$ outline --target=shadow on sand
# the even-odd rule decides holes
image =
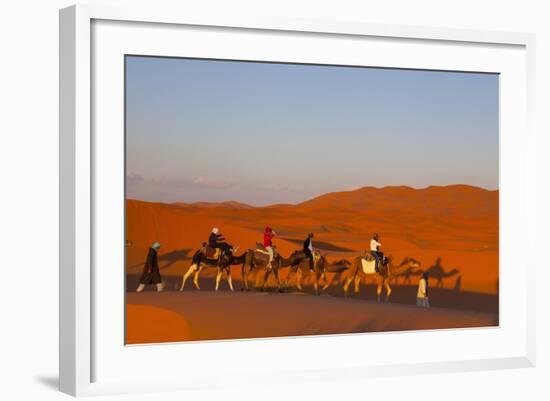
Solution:
[[[431,307],[436,307],[488,313],[498,315],[498,295],[456,290],[456,288],[443,288],[431,287],[429,291]],[[416,285],[394,285],[392,287],[391,303],[415,305],[417,289]],[[350,298],[376,301],[376,286],[372,284],[362,284],[360,294],[357,296],[350,291]],[[216,270],[212,268],[212,271],[201,275],[200,284],[202,291],[213,291],[215,287],[214,275]],[[181,276],[162,275],[166,291],[178,291],[182,278]],[[321,293],[325,296],[344,297],[344,293],[341,285],[332,285]],[[127,292],[133,292],[137,286],[140,278],[140,274],[127,274]],[[236,291],[240,291],[243,286],[239,276],[233,275],[233,282]],[[314,294],[313,288],[305,279],[302,293]],[[224,274],[220,287],[220,291],[228,291],[229,288]],[[197,291],[190,279],[186,284],[185,291]],[[267,287],[266,292],[276,292],[276,287]],[[147,286],[145,291],[155,291],[155,286]],[[288,288],[287,292],[298,292],[293,286]]]
[[[161,249],[158,259],[159,259],[159,268],[161,271],[178,262],[185,261],[190,259],[190,254],[193,249],[186,249],[176,250],[163,254]],[[146,259],[147,253],[145,253],[143,257],[143,262],[128,267],[133,270],[139,268],[143,268]]]

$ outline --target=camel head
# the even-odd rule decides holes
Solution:
[[[421,266],[421,262],[413,258],[409,258],[409,266],[413,267],[414,268],[420,268]]]
[[[350,267],[352,264],[351,262],[346,259],[343,259],[333,262],[333,265],[338,265]]]
[[[320,251],[316,250],[313,253],[314,262],[316,262],[316,263],[320,261],[322,257]]]

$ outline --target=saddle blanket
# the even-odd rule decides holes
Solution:
[[[366,261],[368,260],[364,259],[365,258],[361,259],[363,272],[366,274],[374,274],[376,273],[375,268],[375,260]]]
[[[207,246],[206,249],[205,255],[208,259],[212,259],[216,260],[219,258],[221,251],[221,249],[217,248],[212,248],[209,246]]]

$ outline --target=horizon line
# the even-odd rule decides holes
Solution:
[[[180,200],[170,201],[161,201],[132,198],[125,197],[127,198],[124,200],[132,200],[144,202],[165,204],[167,205],[186,204],[184,205],[194,206],[198,204],[205,204],[220,205],[232,203],[238,204],[250,208],[262,208],[282,206],[296,206],[316,199],[320,197],[332,194],[353,192],[368,189],[374,189],[379,190],[400,188],[418,191],[434,188],[466,187],[489,192],[498,192],[500,188],[491,189],[475,185],[467,184],[447,184],[445,185],[429,185],[422,187],[415,187],[407,185],[365,186],[355,188],[347,190],[333,191],[320,194],[296,203],[279,203],[260,205],[243,202],[233,199],[218,201],[213,201],[201,200],[189,202]]]

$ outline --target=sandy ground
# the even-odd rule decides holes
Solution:
[[[160,293],[149,291],[141,293],[127,292],[127,306],[132,313],[127,314],[127,344],[175,341],[233,339],[369,332],[492,326],[497,324],[495,314],[463,311],[440,308],[421,309],[411,305],[393,304],[379,304],[361,299],[345,299],[328,295],[317,296],[301,293],[282,294],[276,293],[214,291],[168,291]],[[143,305],[147,307],[142,310],[136,309]],[[160,320],[157,316],[157,312],[163,315]]]

